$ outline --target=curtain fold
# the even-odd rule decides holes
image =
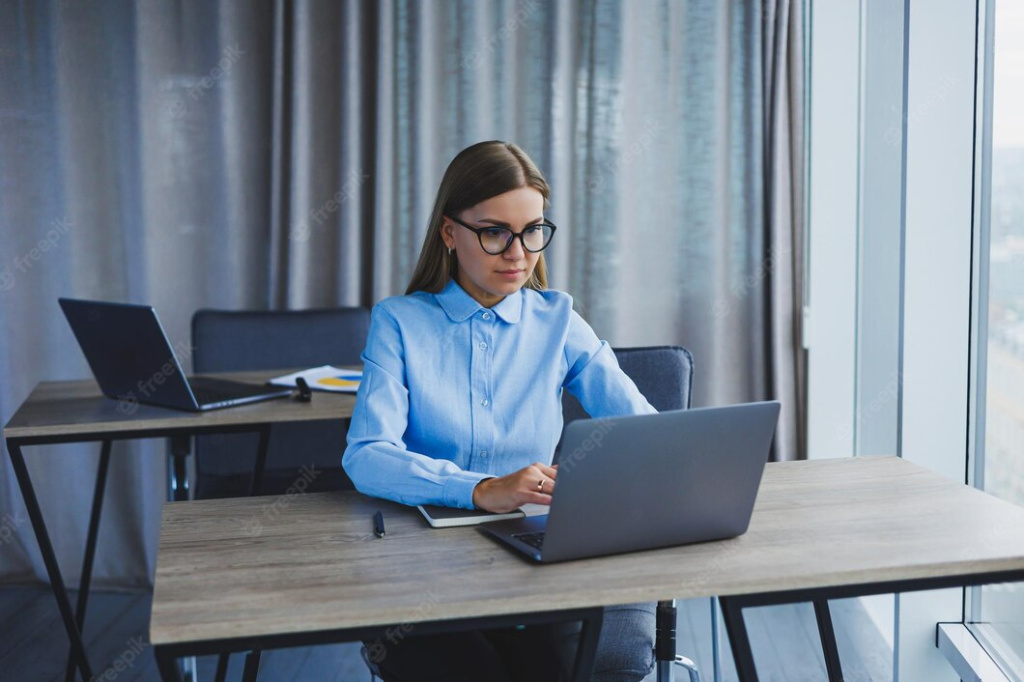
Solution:
[[[548,256],[552,286],[574,294],[579,312],[614,346],[682,344],[696,355],[695,406],[778,398],[785,404],[774,456],[787,459],[802,454],[803,368],[799,337],[802,248],[802,41],[798,1],[736,2],[584,0],[551,3],[535,0],[358,1],[78,2],[0,3],[0,373],[0,417],[5,423],[38,381],[88,377],[88,368],[55,302],[59,295],[153,304],[187,368],[190,315],[199,308],[294,308],[362,304],[404,291],[419,251],[437,186],[448,161],[463,147],[484,139],[513,139],[545,170],[553,189],[548,217],[560,227]],[[164,444],[155,441],[115,443],[95,571],[97,584],[139,585],[151,581],[165,480]],[[80,566],[98,444],[28,447],[26,455],[65,575],[72,584]],[[0,520],[15,531],[0,538],[0,579],[46,578],[7,457],[0,466]]]
[[[774,459],[793,459],[804,456],[806,451],[806,354],[802,346],[802,319],[804,280],[804,186],[805,170],[804,135],[804,100],[803,5],[799,0],[765,1],[763,74],[764,90],[765,170],[764,174],[767,253],[755,276],[762,271],[767,282],[765,341],[767,356],[764,364],[769,396],[780,401],[782,408],[773,450]]]

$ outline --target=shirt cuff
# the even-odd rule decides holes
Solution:
[[[492,475],[477,472],[463,471],[448,477],[444,490],[444,498],[447,506],[468,509],[474,509],[473,500],[473,490],[479,482],[487,478],[492,478]]]

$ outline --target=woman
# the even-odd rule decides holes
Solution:
[[[419,260],[405,296],[387,298],[374,306],[368,343],[363,355],[364,373],[349,431],[343,465],[359,492],[408,504],[431,504],[505,512],[529,503],[550,504],[556,486],[557,470],[550,462],[562,428],[561,389],[572,392],[591,416],[599,417],[655,411],[617,365],[613,352],[573,310],[569,295],[548,289],[543,253],[557,229],[542,216],[550,194],[546,180],[528,156],[514,144],[489,140],[464,149],[449,165],[438,192]],[[563,679],[573,655],[572,632],[562,625],[407,638],[389,647],[380,667],[388,680],[518,680],[515,664],[521,651],[530,658],[528,680]],[[653,667],[654,604],[606,609],[594,670],[596,680],[641,680]]]

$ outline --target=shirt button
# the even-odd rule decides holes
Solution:
[[[486,450],[481,450],[480,452],[480,456],[483,457],[487,457],[488,453],[488,451]]]
[[[489,320],[491,316],[489,312],[484,312],[482,316],[482,319],[485,320]]]
[[[489,405],[489,400],[486,398],[485,398],[481,400],[481,405],[485,407]]]
[[[487,348],[487,343],[485,342],[480,342],[479,347],[482,350],[486,350]]]

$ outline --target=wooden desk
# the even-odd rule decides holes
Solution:
[[[15,439],[22,445],[45,443],[102,440],[108,437],[123,438],[154,437],[184,431],[195,433],[226,427],[251,427],[272,423],[349,418],[355,405],[355,394],[340,394],[317,391],[313,401],[306,403],[279,399],[202,412],[189,412],[105,398],[93,380],[58,382],[43,382],[37,385],[4,427],[3,435],[6,440]],[[294,371],[287,370],[223,373],[203,375],[258,384],[263,384],[270,378]]]
[[[81,638],[110,453],[113,440],[135,438],[168,437],[180,443],[183,435],[187,454],[187,436],[212,433],[255,432],[259,434],[252,489],[258,491],[264,468],[271,427],[273,423],[338,419],[350,417],[356,400],[354,395],[317,392],[310,403],[301,403],[286,399],[278,399],[204,412],[188,412],[105,398],[93,380],[64,382],[43,382],[36,387],[4,427],[3,434],[69,639],[74,660],[86,680],[94,678]],[[24,459],[21,448],[29,445],[100,441],[101,446],[76,611],[72,609]],[[209,375],[261,384],[290,370]],[[184,457],[176,457],[181,476],[184,472]]]
[[[473,528],[429,529],[415,510],[348,492],[217,500],[167,505],[163,512],[150,633],[165,680],[172,679],[175,657],[382,637],[385,656],[388,633],[414,634],[462,622],[478,626],[492,618],[523,619],[536,612],[579,611],[606,605],[720,595],[741,680],[757,680],[741,610],[749,606],[1024,579],[1024,510],[896,458],[847,459],[768,464],[749,531],[735,539],[542,566],[531,564]],[[383,540],[373,537],[370,514],[382,508],[389,532]],[[248,534],[255,517],[263,531],[256,538]]]

